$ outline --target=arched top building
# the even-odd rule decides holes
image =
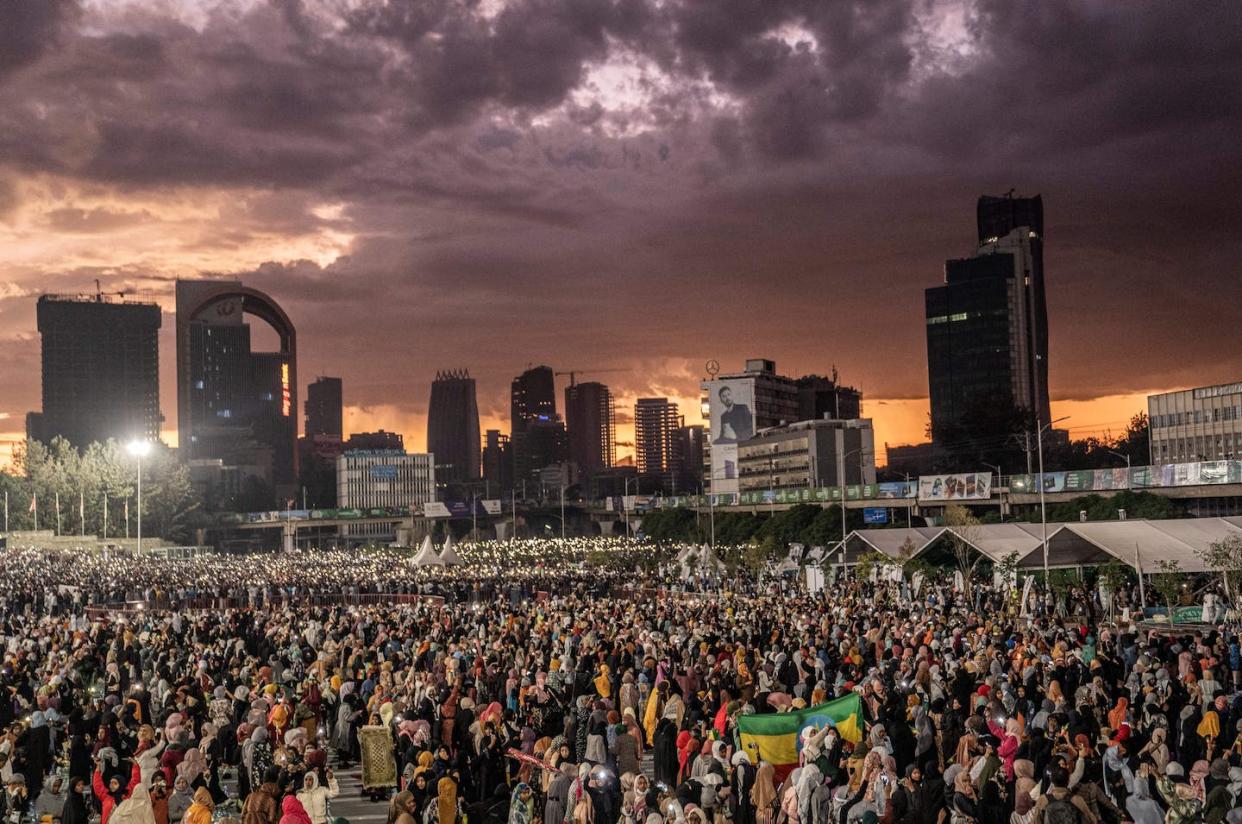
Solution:
[[[239,480],[254,475],[271,485],[279,498],[292,494],[297,482],[297,362],[296,329],[285,311],[268,294],[237,281],[202,281],[178,281],[176,285],[176,328],[179,446],[192,459],[220,459],[226,467],[235,467]],[[247,315],[262,321],[274,331],[279,344],[275,352],[254,351]]]

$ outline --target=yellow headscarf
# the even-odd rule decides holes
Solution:
[[[610,669],[607,664],[600,664],[600,675],[593,680],[598,693],[601,697],[606,699],[611,697]]]
[[[1196,730],[1198,734],[1206,738],[1219,736],[1220,728],[1218,714],[1213,710],[1209,710],[1204,715]]]
[[[659,693],[657,689],[652,689],[644,711],[643,726],[646,736],[648,745],[654,745],[654,733],[658,724],[659,710]]]

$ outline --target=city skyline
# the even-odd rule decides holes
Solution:
[[[631,442],[636,397],[669,396],[691,424],[699,421],[697,386],[707,359],[734,368],[748,357],[774,358],[790,376],[840,368],[842,380],[861,389],[880,444],[921,441],[928,401],[921,290],[939,280],[944,260],[969,255],[975,198],[1013,189],[1045,196],[1052,416],[1069,415],[1072,436],[1122,427],[1150,393],[1239,379],[1242,354],[1229,344],[1240,304],[1235,199],[1240,103],[1231,91],[1242,50],[1225,6],[1116,8],[978,3],[857,5],[848,14],[776,1],[726,22],[720,7],[603,1],[541,10],[534,2],[436,7],[415,27],[366,4],[343,19],[333,4],[163,4],[155,11],[136,3],[48,4],[0,9],[0,121],[6,129],[0,187],[0,438],[13,440],[40,399],[35,298],[45,292],[125,291],[171,307],[173,279],[237,277],[279,300],[299,328],[300,387],[318,373],[345,380],[346,431],[398,430],[423,449],[428,389],[437,363],[468,365],[479,384],[480,427],[507,430],[507,383],[530,362],[560,370],[625,369],[604,379],[617,399],[617,443]],[[176,440],[174,317],[160,328],[161,407],[167,440]],[[472,86],[447,70],[479,56]],[[212,61],[224,50],[237,57],[228,68]]]

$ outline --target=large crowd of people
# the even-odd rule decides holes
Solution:
[[[151,558],[11,550],[0,556],[3,651],[0,712],[0,816],[6,823],[42,819],[69,824],[204,824],[232,817],[243,824],[331,824],[342,771],[361,767],[363,791],[386,809],[389,824],[853,824],[1048,824],[1242,822],[1242,654],[1234,627],[1177,632],[1105,620],[1132,597],[1123,589],[1107,614],[1093,589],[1075,589],[1062,601],[1032,611],[986,580],[958,590],[952,576],[926,576],[920,585],[837,576],[813,594],[800,576],[685,580],[671,553],[617,538],[466,545],[461,567],[414,569],[408,551],[379,550]],[[797,712],[852,693],[860,694],[865,729],[860,741],[814,725],[801,731],[794,766],[766,763],[735,734],[743,715]]]

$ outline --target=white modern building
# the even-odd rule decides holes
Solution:
[[[1242,456],[1242,381],[1148,396],[1148,411],[1150,426],[1151,462],[1157,465],[1163,464],[1223,460]]]
[[[423,504],[435,500],[434,456],[429,453],[407,453],[401,450],[355,450],[343,453],[337,460],[337,503],[339,509],[397,509],[414,512],[421,511]],[[371,532],[372,525],[348,526],[348,535],[352,537],[391,535],[391,528],[374,524],[378,531]]]
[[[876,483],[874,436],[871,418],[846,420],[814,420],[761,429],[750,439],[737,444],[740,487],[742,492]]]

